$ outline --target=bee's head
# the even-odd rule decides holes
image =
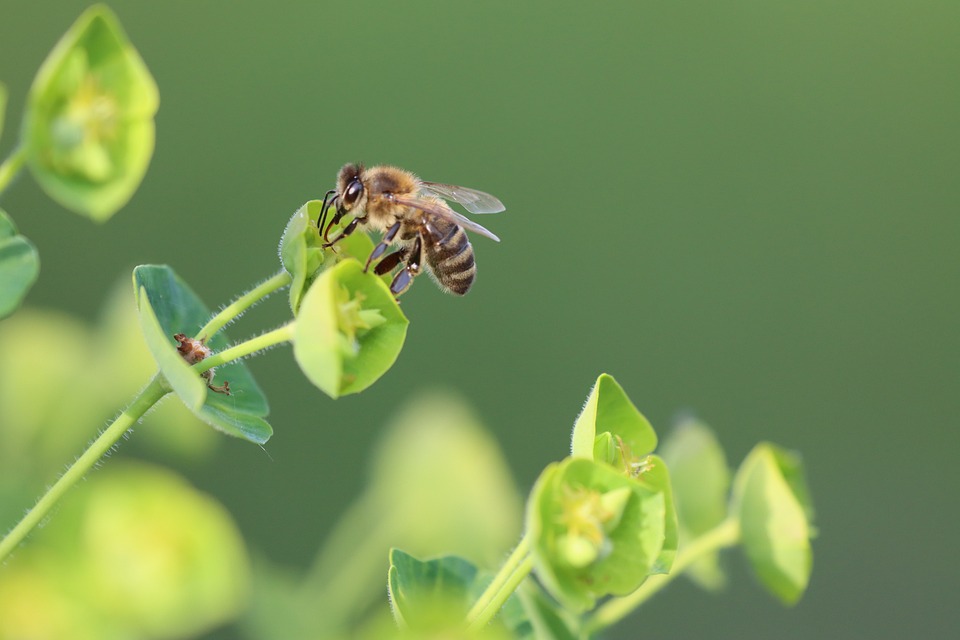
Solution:
[[[364,185],[361,179],[364,168],[359,164],[347,164],[339,171],[337,182],[338,215],[342,216],[358,206],[362,209],[366,196]]]

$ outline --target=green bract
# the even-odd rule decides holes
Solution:
[[[661,447],[662,455],[671,470],[672,484],[675,493],[682,540],[691,540],[720,525],[727,518],[730,473],[724,452],[712,431],[709,427],[695,420],[687,420],[677,425]],[[717,588],[725,584],[725,576],[719,564],[719,553],[713,552],[699,558],[687,568],[688,576],[705,588]]]
[[[323,249],[321,236],[316,225],[323,203],[319,200],[310,200],[297,210],[288,222],[281,240],[279,250],[282,266],[293,277],[290,289],[290,305],[294,314],[298,312],[303,296],[309,288],[319,269],[329,260],[339,261],[352,257],[364,262],[372,251],[374,246],[369,236],[363,233],[354,233],[336,244],[335,248]],[[331,231],[331,239],[335,238],[338,231]]]
[[[760,443],[750,452],[739,469],[734,480],[732,508],[739,518],[742,544],[754,570],[763,585],[786,604],[793,604],[800,598],[808,582],[812,566],[812,551],[810,546],[812,510],[799,456],[767,443]]]
[[[12,221],[1,208],[0,211],[0,318],[7,316],[16,309],[37,278],[40,266],[38,253],[30,241],[18,234]]]
[[[664,546],[666,526],[666,501],[664,493],[642,481],[625,476],[606,464],[580,458],[570,458],[547,467],[538,480],[530,496],[527,509],[527,533],[532,537],[535,568],[544,585],[561,603],[575,611],[584,611],[593,607],[597,599],[606,595],[624,595],[636,589],[654,568]]]
[[[154,118],[159,102],[157,86],[139,55],[127,39],[113,13],[103,5],[95,5],[82,14],[57,44],[39,70],[29,94],[23,127],[23,138],[30,166],[37,181],[50,196],[65,206],[98,221],[106,220],[129,200],[144,176],[153,151],[155,131]]]
[[[607,374],[600,374],[573,429],[572,444],[572,456],[602,461],[622,469],[626,474],[636,476],[642,474],[646,466],[645,457],[654,450],[657,444],[657,436],[646,418],[639,412],[613,377]]]
[[[231,395],[208,392],[207,384],[193,368],[185,362],[175,347],[174,335],[180,333],[193,337],[210,317],[210,313],[193,291],[167,266],[141,265],[134,270],[133,278],[142,331],[149,348],[171,388],[197,417],[224,433],[262,444],[272,435],[272,427],[263,419],[269,411],[266,399],[244,364],[240,362],[231,362],[217,369],[216,381],[229,381]],[[221,332],[213,336],[200,336],[214,352],[224,350],[229,345],[226,336]]]
[[[323,271],[313,283],[303,299],[297,317],[294,335],[294,356],[304,373],[315,385],[333,398],[363,391],[387,371],[397,358],[404,342],[408,321],[385,283],[372,273],[364,273],[361,264],[351,258]]]

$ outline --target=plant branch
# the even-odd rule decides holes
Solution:
[[[242,295],[219,312],[199,330],[196,336],[197,339],[209,339],[232,320],[261,300],[272,293],[290,284],[292,277],[285,271],[281,271]]]
[[[520,583],[532,571],[533,561],[530,551],[530,538],[525,534],[503,566],[498,572],[468,613],[466,619],[468,630],[473,631],[481,629],[493,618]]]
[[[229,348],[214,354],[194,364],[193,368],[199,373],[247,356],[280,343],[292,341],[296,321],[292,321],[278,328],[237,344]]]
[[[26,149],[22,146],[17,146],[11,154],[0,166],[0,192],[4,191],[12,180],[18,174],[26,159]]]
[[[38,525],[62,496],[86,474],[153,405],[169,392],[163,383],[161,378],[158,374],[134,399],[130,405],[99,435],[23,518],[0,542],[0,562],[10,554],[34,527]]]
[[[625,596],[610,599],[594,611],[584,623],[582,637],[587,637],[618,622],[681,574],[696,560],[705,554],[738,544],[740,537],[739,521],[735,518],[729,518],[721,524],[681,547],[669,574],[651,575],[637,590]]]

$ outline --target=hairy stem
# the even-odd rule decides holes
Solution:
[[[153,405],[169,392],[158,374],[134,399],[131,403],[88,447],[67,470],[27,513],[24,517],[0,542],[0,562],[9,555],[34,527],[38,525],[62,496],[86,474]]]
[[[467,614],[466,620],[469,630],[474,631],[481,629],[493,618],[520,583],[532,571],[533,561],[530,551],[530,541],[529,536],[525,535],[474,605]]]
[[[597,632],[618,622],[681,574],[696,560],[706,554],[737,544],[740,538],[739,521],[735,518],[730,518],[713,529],[694,539],[681,547],[669,573],[650,576],[637,590],[625,596],[610,599],[594,611],[588,618],[583,627],[582,637],[589,637]]]
[[[218,332],[221,328],[255,304],[272,293],[290,284],[292,277],[285,271],[281,271],[242,295],[215,315],[210,321],[199,330],[196,336],[197,339],[208,339]]]
[[[4,191],[12,180],[18,174],[26,159],[26,149],[22,146],[17,146],[11,154],[0,166],[0,192]]]
[[[296,321],[292,321],[278,328],[237,344],[229,348],[214,354],[194,364],[193,368],[200,373],[232,361],[237,360],[278,344],[292,340]]]

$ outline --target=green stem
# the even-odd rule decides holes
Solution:
[[[466,620],[469,631],[476,631],[484,627],[495,616],[506,601],[532,569],[533,559],[530,553],[530,546],[531,542],[529,536],[525,535],[474,605],[467,614]]]
[[[19,172],[23,165],[26,159],[26,149],[22,146],[17,146],[8,158],[0,166],[0,192],[4,191],[12,180]]]
[[[625,596],[610,599],[594,611],[584,623],[582,637],[587,637],[618,622],[681,574],[696,560],[706,554],[737,544],[740,538],[739,521],[735,518],[730,518],[718,526],[681,547],[669,573],[650,576],[637,590]]]
[[[292,341],[295,327],[295,321],[291,321],[283,326],[240,343],[210,356],[192,366],[199,374],[210,369],[247,356],[280,343]]]
[[[228,323],[252,306],[270,294],[290,284],[292,277],[285,271],[281,271],[239,297],[233,302],[218,313],[205,325],[199,330],[196,336],[199,339],[209,339]]]
[[[10,554],[27,535],[50,511],[60,498],[88,472],[148,410],[170,391],[163,384],[161,376],[157,375],[134,399],[131,403],[88,447],[24,517],[0,542],[0,562]]]

